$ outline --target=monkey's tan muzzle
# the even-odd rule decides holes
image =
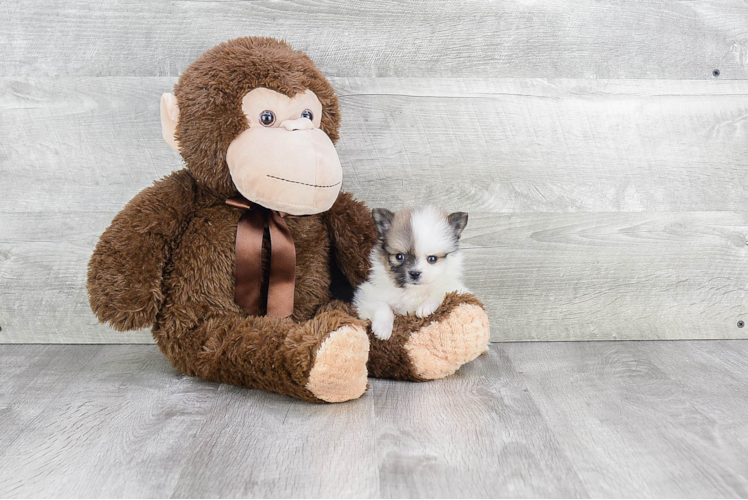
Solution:
[[[305,119],[284,121],[278,128],[251,127],[239,135],[230,145],[227,152],[227,162],[236,188],[244,197],[269,209],[296,215],[310,215],[330,210],[341,189],[342,170],[339,158],[332,142],[322,130],[313,128],[312,121]]]

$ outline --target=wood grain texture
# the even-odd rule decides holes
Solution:
[[[86,289],[87,265],[99,236],[111,222],[111,214],[104,212],[23,212],[0,217],[3,233],[0,237],[0,284],[0,343],[136,343],[154,343],[151,331],[118,332],[98,323],[90,308]]]
[[[329,76],[522,77],[711,79],[714,68],[720,68],[722,78],[745,78],[748,74],[748,6],[740,0],[714,0],[695,2],[634,1],[603,3],[591,0],[539,2],[478,0],[466,4],[455,0],[351,2],[341,0],[298,1],[294,0],[229,1],[117,2],[35,0],[3,3],[0,19],[0,73],[9,76],[176,76],[200,54],[217,43],[233,37],[259,35],[282,37],[311,55]]]
[[[748,358],[743,350],[731,342],[705,343],[695,342],[683,344],[678,343],[671,347],[658,343],[645,343],[637,346],[658,368],[677,384],[689,406],[706,417],[705,427],[712,433],[707,435],[709,439],[714,439],[715,447],[721,451],[718,457],[729,463],[736,458],[742,459],[748,455],[748,425],[745,418],[741,416],[748,407],[748,383],[742,375],[748,372]],[[744,467],[732,470],[745,480],[748,476]],[[743,482],[741,496],[748,496]],[[730,447],[721,447],[721,442],[731,442]]]
[[[716,388],[726,381],[741,384],[744,392],[747,372],[745,361],[723,369],[717,366],[729,359],[745,358],[745,342],[726,342],[608,343],[509,344],[502,347],[508,354],[549,427],[564,430],[556,434],[560,445],[592,497],[745,497],[748,492],[748,475],[742,462],[747,452],[745,437],[748,431],[744,420],[738,424],[735,418],[728,424],[716,415],[736,410],[732,395],[712,397]],[[661,354],[658,360],[650,356],[649,348]],[[664,371],[660,365],[665,357],[669,366]],[[695,406],[693,400],[701,400],[702,404]]]
[[[467,283],[485,302],[491,320],[492,340],[622,340],[712,338],[746,338],[748,332],[736,324],[748,317],[748,270],[745,264],[748,257],[748,214],[744,212],[691,212],[681,213],[517,214],[476,214],[471,218],[464,235]]]
[[[585,340],[721,338],[747,338],[748,328],[737,328],[738,320],[748,321],[748,244],[748,215],[744,212],[692,212],[684,213],[618,213],[536,214],[473,213],[463,235],[466,285],[484,301],[491,321],[492,341],[539,340]],[[36,213],[19,213],[8,219],[0,245],[0,282],[7,284],[0,292],[0,343],[46,343],[153,342],[148,331],[119,333],[98,325],[90,310],[85,289],[86,265],[99,234],[109,224],[110,213]]]
[[[333,79],[341,98],[345,118],[339,150],[344,166],[346,188],[371,205],[397,208],[413,204],[436,203],[449,210],[467,210],[472,214],[465,236],[468,285],[485,301],[493,324],[493,340],[538,340],[744,337],[747,333],[734,325],[746,316],[746,265],[748,178],[743,174],[748,162],[748,85],[744,82],[706,82],[359,79]],[[7,286],[0,288],[0,342],[152,342],[149,332],[116,333],[96,324],[85,295],[85,268],[98,236],[131,197],[182,163],[160,140],[157,96],[173,84],[174,78],[75,78],[9,79],[1,79],[0,176],[4,196],[0,200],[0,277]]]
[[[351,79],[332,79],[341,99],[343,121],[338,149],[344,169],[344,187],[370,203],[393,207],[434,202],[468,211],[502,212],[707,211],[726,210],[745,211],[748,194],[748,81],[714,82],[534,80],[505,80]],[[51,210],[116,212],[138,191],[181,165],[181,160],[161,139],[158,105],[161,93],[172,89],[174,78],[61,78],[23,79],[0,78],[0,160],[4,191],[0,212]],[[50,197],[49,185],[57,188]]]
[[[337,498],[365,498],[379,495],[380,484],[375,451],[378,444],[370,432],[376,427],[370,401],[364,397],[344,406],[316,405],[269,393],[248,394],[245,389],[224,387],[224,395],[206,420],[171,496],[176,498],[237,497],[279,498],[290,497]]]
[[[20,350],[3,351],[3,359],[14,365],[34,362],[36,357],[54,353],[56,361],[48,366],[1,378],[3,382],[14,380],[24,383],[24,389],[7,393],[1,403],[2,409],[24,424],[23,432],[0,451],[2,467],[0,493],[4,497],[40,496],[61,498],[82,496],[93,497],[164,497],[170,494],[191,451],[194,438],[211,407],[211,403],[220,386],[176,375],[154,345],[144,348],[87,346],[86,351],[69,346],[19,346]],[[17,424],[10,423],[7,428],[12,431]]]
[[[445,380],[419,384],[371,379],[371,390],[357,401],[338,405],[315,405],[263,392],[210,383],[180,375],[170,368],[155,346],[0,346],[0,495],[4,498],[43,497],[195,497],[406,497],[745,497],[748,491],[745,463],[748,430],[744,418],[748,379],[748,341],[701,341],[697,342],[527,343],[492,345],[490,351]]]
[[[744,210],[748,201],[748,139],[748,82],[597,81],[573,80],[514,80],[340,79],[335,81],[344,108],[340,147],[349,186],[373,203],[394,206],[434,202],[459,205],[461,210],[499,212],[563,212]]]
[[[117,212],[139,191],[170,172],[182,167],[179,156],[166,146],[160,135],[159,108],[160,94],[173,88],[174,79],[146,81],[136,78],[116,78],[64,79],[44,78],[40,79],[0,79],[0,133],[3,137],[0,147],[0,170],[4,195],[0,201],[0,211],[5,212],[48,212],[52,211]]]
[[[589,497],[586,488],[570,465],[552,430],[546,425],[521,379],[501,347],[494,344],[489,352],[461,369],[456,375],[437,382],[414,385],[393,381],[375,380],[370,395],[374,409],[381,494],[383,498],[516,498],[525,497],[568,498]]]

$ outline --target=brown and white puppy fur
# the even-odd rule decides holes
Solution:
[[[462,269],[463,257],[459,247],[460,236],[467,223],[468,214],[463,212],[447,214],[431,205],[419,208],[402,210],[395,213],[383,208],[374,209],[372,213],[378,234],[379,244],[374,247],[371,254],[372,267],[368,279],[357,290],[354,297],[354,304],[360,317],[371,321],[373,334],[379,339],[388,340],[392,334],[395,314],[406,315],[415,313],[419,317],[430,316],[441,304],[448,292],[468,293],[462,282]]]

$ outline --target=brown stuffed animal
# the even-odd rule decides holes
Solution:
[[[89,264],[88,285],[91,308],[100,320],[119,330],[151,327],[159,348],[175,367],[188,375],[280,393],[311,401],[339,402],[357,398],[366,391],[368,375],[420,382],[445,377],[483,352],[488,342],[488,321],[480,302],[471,295],[450,294],[436,312],[427,318],[397,317],[392,337],[384,342],[373,337],[348,303],[334,299],[330,287],[338,282],[356,286],[366,279],[370,252],[377,239],[371,214],[364,204],[339,191],[343,174],[332,143],[337,140],[340,116],[334,89],[306,55],[275,39],[250,37],[233,40],[209,50],[186,70],[171,93],[163,95],[161,113],[165,140],[182,155],[187,166],[142,191],[119,213],[101,237]]]

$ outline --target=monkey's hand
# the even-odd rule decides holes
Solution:
[[[356,200],[348,193],[341,192],[332,208],[325,215],[337,266],[354,288],[358,286],[366,280],[370,267],[369,255],[377,240],[377,235],[371,212],[364,203]]]
[[[186,170],[180,170],[168,176],[142,191],[125,206],[102,235],[89,262],[87,286],[91,308],[101,322],[106,322],[118,330],[130,330],[152,326],[163,300],[162,289],[162,276],[164,264],[168,260],[172,247],[188,221],[195,200],[194,181]]]

